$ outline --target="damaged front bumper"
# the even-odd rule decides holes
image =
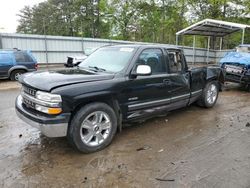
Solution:
[[[224,74],[225,81],[233,82],[243,84],[250,84],[250,69],[248,69],[245,65],[237,64],[228,64],[230,63],[222,65],[222,67]]]
[[[58,115],[54,116],[50,116],[42,115],[42,114],[31,111],[25,107],[22,103],[22,97],[23,96],[19,95],[16,100],[15,106],[16,108],[16,113],[20,119],[21,119],[28,124],[40,130],[45,136],[50,137],[63,137],[67,135],[68,124],[70,117],[70,113],[65,113]]]
[[[247,84],[249,85],[250,83],[250,73],[246,73],[238,74],[229,73],[225,72],[225,81],[234,82],[236,83]]]

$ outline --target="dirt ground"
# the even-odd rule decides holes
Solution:
[[[219,99],[215,107],[211,109],[203,109],[194,105],[171,113],[164,117],[154,118],[143,123],[124,128],[122,133],[117,134],[111,145],[107,148],[99,152],[91,154],[81,154],[73,150],[67,142],[66,138],[47,138],[43,136],[35,129],[26,124],[17,118],[14,108],[14,101],[20,89],[5,89],[0,83],[0,187],[128,187],[189,187],[250,188],[250,128],[248,122],[250,122],[250,93],[240,90],[235,86],[228,86],[226,90],[220,93]]]

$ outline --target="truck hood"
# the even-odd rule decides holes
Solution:
[[[249,66],[250,64],[250,53],[234,52],[230,52],[228,53],[220,60],[220,64],[227,63],[238,63],[240,64]]]
[[[38,71],[30,73],[26,73],[26,74],[20,76],[19,81],[21,83],[43,91],[50,91],[54,88],[66,85],[80,83],[97,81],[106,80],[114,78],[114,74],[110,74],[103,72],[94,72],[82,69],[60,69],[62,70],[48,71]]]

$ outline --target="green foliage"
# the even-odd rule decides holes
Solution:
[[[141,41],[146,42],[155,42],[175,44],[175,33],[180,30],[193,23],[206,18],[218,19],[222,20],[239,22],[240,23],[250,24],[250,0],[157,0],[69,0],[48,0],[32,7],[25,6],[19,13],[19,24],[16,31],[20,33],[70,36],[77,36],[97,38],[104,38]],[[240,37],[239,33],[231,36],[227,43],[223,44],[227,47],[232,47],[240,43]],[[199,47],[206,47],[206,43],[203,37],[197,37],[196,40]],[[181,40],[183,45],[192,45],[192,37],[185,37],[185,40]],[[250,43],[250,38],[248,33],[246,33],[246,42]]]

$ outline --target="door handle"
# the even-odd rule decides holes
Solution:
[[[167,85],[171,85],[171,80],[169,79],[165,79],[164,78],[163,83]]]

